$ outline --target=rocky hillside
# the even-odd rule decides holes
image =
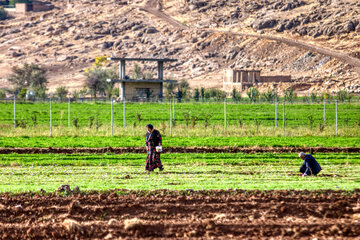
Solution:
[[[70,5],[64,5],[62,1],[51,1],[57,7],[53,11],[45,13],[35,13],[0,22],[0,87],[10,87],[6,80],[12,66],[32,62],[44,65],[48,70],[49,87],[51,91],[61,85],[74,89],[83,87],[84,81],[84,68],[89,67],[97,56],[105,55],[127,57],[160,57],[175,58],[180,61],[166,65],[165,74],[168,78],[188,79],[192,87],[222,87],[224,70],[231,67],[238,67],[262,70],[262,75],[289,74],[293,76],[294,82],[274,85],[281,91],[285,88],[292,87],[300,92],[317,91],[337,91],[344,88],[356,93],[360,93],[360,65],[357,65],[360,57],[360,3],[356,0],[262,0],[258,1],[244,0],[169,0],[160,2],[153,0],[147,1],[114,1],[83,0],[75,1]],[[156,65],[146,64],[146,70],[156,74]],[[260,84],[258,88],[265,89],[274,84]],[[280,39],[275,40],[270,37],[276,37]],[[307,48],[307,44],[315,47]]]

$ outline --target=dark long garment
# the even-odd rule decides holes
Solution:
[[[162,138],[160,132],[155,129],[150,133],[147,132],[145,139],[145,143],[147,147],[147,157],[145,170],[152,171],[157,168],[158,168],[162,170],[163,168],[160,158],[160,153],[156,151],[156,146],[162,146]]]
[[[322,170],[319,164],[311,154],[306,154],[305,157],[304,161],[301,167],[300,168],[300,172],[306,175],[316,175]]]

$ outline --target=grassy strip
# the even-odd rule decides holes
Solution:
[[[324,169],[318,177],[301,178],[298,174],[298,169],[302,162],[295,154],[242,154],[162,154],[162,160],[166,170],[160,173],[156,172],[149,174],[144,172],[145,154],[103,155],[55,155],[51,154],[37,155],[0,155],[2,166],[0,170],[0,192],[13,192],[38,191],[42,188],[48,191],[53,191],[62,184],[69,184],[73,187],[77,185],[82,190],[102,190],[115,189],[148,190],[162,189],[177,190],[192,189],[196,190],[205,189],[225,189],[234,188],[250,190],[283,190],[287,189],[300,190],[306,189],[311,190],[329,189],[342,190],[352,190],[359,187],[360,179],[360,160],[358,154],[319,154],[315,156]]]
[[[359,147],[360,143],[359,139],[355,137],[339,137],[335,138],[323,137],[312,137],[308,136],[309,137],[226,137],[194,137],[190,138],[184,137],[164,137],[163,142],[164,147],[194,147],[198,146],[211,147],[223,147],[227,146],[240,147],[249,147],[253,146],[266,147]],[[19,148],[30,147],[34,147],[45,148],[49,147],[66,148],[85,148],[116,147],[139,147],[144,146],[144,137],[57,137],[53,138],[45,137],[0,137],[0,147],[4,148],[13,147]]]
[[[237,104],[229,103],[227,107],[228,111],[227,116],[229,123],[238,124],[239,119],[246,124],[253,123],[255,119],[265,126],[273,126],[275,118],[275,106],[273,103],[257,104]],[[180,124],[185,124],[187,114],[198,117],[198,123],[203,123],[208,115],[210,117],[209,122],[212,124],[222,124],[224,120],[224,104],[222,100],[221,102],[203,103],[177,103],[175,106],[175,112],[176,122]],[[156,125],[169,121],[169,113],[170,105],[167,101],[163,103],[126,103],[126,122],[131,125],[135,122],[139,123],[139,117],[146,122],[151,122]],[[76,118],[77,122],[80,127],[92,125],[95,126],[95,122],[88,119],[92,117],[96,118],[99,124],[104,125],[109,125],[110,121],[110,103],[99,103],[72,103],[71,108],[72,120]],[[323,102],[312,104],[305,103],[295,104],[286,103],[285,110],[287,119],[289,126],[309,126],[310,122],[309,116],[311,115],[315,125],[323,122]],[[49,109],[49,103],[25,103],[17,102],[17,119],[28,126],[39,125],[48,125],[50,116]],[[360,104],[357,102],[351,104],[345,103],[339,103],[339,126],[352,125],[360,120]],[[52,106],[53,110],[53,122],[54,126],[67,126],[67,122],[68,104],[53,102]],[[13,124],[13,102],[7,103],[0,103],[0,124]],[[326,104],[326,114],[327,124],[331,125],[335,123],[335,103]],[[116,103],[114,106],[114,121],[122,123],[123,118],[123,103]],[[278,111],[278,119],[282,119],[282,104],[279,102]]]

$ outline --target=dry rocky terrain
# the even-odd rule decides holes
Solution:
[[[78,0],[66,6],[62,1],[52,0],[56,8],[50,12],[19,15],[12,19],[0,22],[0,87],[10,87],[6,80],[11,71],[12,66],[31,62],[41,64],[47,68],[50,92],[60,85],[67,86],[71,89],[81,88],[84,84],[84,68],[90,67],[95,57],[105,55],[123,57],[132,57],[177,58],[177,62],[166,65],[165,74],[167,78],[187,79],[192,87],[222,87],[224,70],[233,67],[252,69],[261,69],[263,75],[292,75],[295,82],[279,84],[259,84],[259,89],[266,89],[270,86],[277,87],[280,92],[287,87],[292,87],[300,92],[306,93],[310,91],[337,91],[345,88],[355,93],[360,93],[360,2],[353,0],[264,0],[259,1],[241,0],[202,0],[134,1],[114,0],[110,1]],[[146,69],[156,75],[156,66],[150,63],[145,65]],[[309,49],[301,44],[312,45]],[[128,75],[132,66],[128,65]]]

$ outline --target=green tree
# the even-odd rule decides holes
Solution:
[[[86,71],[86,85],[89,89],[93,97],[96,99],[97,95],[105,94],[107,93],[111,95],[114,84],[113,82],[107,82],[107,79],[113,79],[115,74],[116,74],[113,69],[104,69],[100,67],[95,67]]]
[[[288,101],[292,103],[297,99],[297,95],[293,89],[287,89],[284,94],[285,100],[286,101]]]
[[[177,83],[175,82],[166,82],[164,86],[165,86],[165,91],[166,89],[165,94],[166,98],[170,99],[170,98],[175,96],[176,94],[175,95],[175,90],[177,86]]]
[[[348,91],[344,89],[345,90],[339,90],[341,91],[337,92],[336,97],[337,100],[341,102],[343,102],[349,99],[350,98],[351,100],[351,95]]]
[[[262,94],[263,99],[266,101],[271,102],[275,101],[276,97],[277,99],[277,94],[275,90],[276,89],[271,88],[268,88],[267,92]]]
[[[5,91],[1,89],[0,90],[0,99],[5,99],[6,97]]]
[[[240,91],[238,91],[234,88],[232,91],[231,95],[234,102],[239,102],[241,99],[241,95]]]
[[[37,97],[43,97],[46,91],[46,87],[48,82],[45,76],[46,71],[41,66],[34,64],[29,64],[25,63],[22,67],[18,67],[16,66],[12,68],[12,74],[9,76],[8,81],[13,85],[14,89],[15,90],[19,91],[24,88],[29,89],[33,89]]]
[[[178,85],[177,98],[180,103],[182,98],[186,98],[188,94],[189,84],[184,78]]]
[[[254,102],[255,103],[258,99],[260,95],[260,94],[257,88],[251,87],[247,89],[247,94],[249,98],[250,102]]]
[[[79,91],[75,90],[72,92],[72,99],[73,97],[74,101],[77,101],[78,100],[80,95]]]
[[[69,91],[65,86],[61,86],[57,88],[56,89],[56,94],[58,98],[59,98],[61,102],[65,102],[64,101],[67,96],[69,92]]]
[[[204,87],[201,87],[200,91],[200,95],[203,102],[204,102],[205,98],[205,93],[206,91]]]
[[[200,92],[198,88],[195,88],[194,91],[194,95],[193,96],[196,102],[198,102],[200,97]]]
[[[132,70],[132,78],[135,79],[142,79],[143,77],[143,75],[141,67],[137,64],[135,64]]]

